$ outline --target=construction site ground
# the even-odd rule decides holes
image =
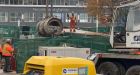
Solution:
[[[12,72],[4,73],[2,69],[0,69],[0,75],[19,75],[21,74],[16,74],[15,70],[14,72]]]

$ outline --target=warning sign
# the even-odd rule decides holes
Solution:
[[[68,74],[78,74],[78,68],[64,68],[63,70],[63,74],[67,75]]]

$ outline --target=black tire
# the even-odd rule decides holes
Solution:
[[[35,71],[30,71],[25,75],[44,75],[44,73],[43,72]]]
[[[140,65],[136,65],[131,67],[127,70],[126,75],[140,75]]]
[[[99,67],[97,69],[97,73],[105,75],[121,75],[119,73],[119,69],[116,64],[115,64],[111,62],[103,62],[105,63],[101,63]]]
[[[126,71],[124,67],[122,67],[124,66],[118,63],[115,63],[119,69],[119,73],[121,74],[118,75],[125,75]]]

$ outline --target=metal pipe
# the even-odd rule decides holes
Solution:
[[[52,2],[54,1],[51,0],[50,4],[51,2],[51,17],[53,17],[53,3]]]
[[[53,35],[57,35],[61,34],[61,33],[63,29],[63,24],[61,20],[57,18],[50,17],[46,19],[39,22],[38,21],[37,27],[39,35],[44,36]]]
[[[44,18],[48,18],[48,0],[46,0],[46,17]]]

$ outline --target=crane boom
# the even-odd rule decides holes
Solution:
[[[130,3],[126,3],[124,4],[120,3],[120,5],[115,7],[118,8],[130,6],[135,6],[139,4],[140,2],[140,0],[135,1]]]

